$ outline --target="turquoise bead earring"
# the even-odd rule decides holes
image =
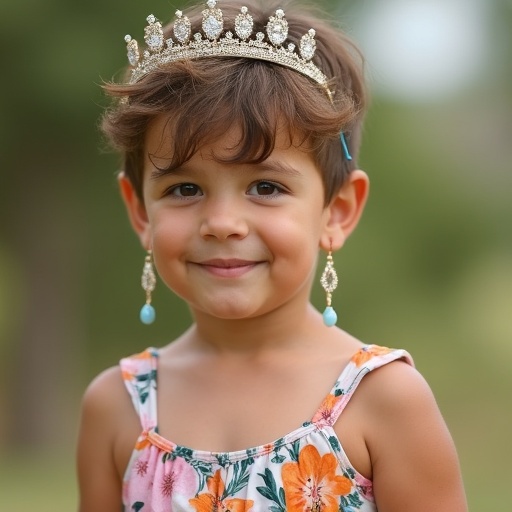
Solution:
[[[335,325],[337,321],[337,314],[331,305],[332,301],[332,292],[337,288],[338,282],[338,277],[333,264],[332,251],[332,247],[329,251],[327,258],[326,266],[323,272],[320,280],[321,284],[327,295],[326,298],[327,306],[323,313],[323,321],[326,326],[331,327]]]
[[[146,302],[141,309],[140,314],[140,318],[141,322],[148,325],[154,323],[156,315],[154,307],[151,305],[152,295],[156,285],[156,277],[153,269],[152,258],[152,251],[148,249],[145,259],[141,280],[142,287],[146,293]]]

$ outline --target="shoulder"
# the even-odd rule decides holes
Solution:
[[[115,510],[120,506],[121,476],[123,462],[116,454],[116,447],[119,442],[119,438],[126,423],[134,420],[130,411],[130,398],[124,386],[120,367],[116,366],[102,372],[88,386],[83,397],[77,448],[77,464],[80,495],[80,510]]]
[[[459,511],[466,510],[458,459],[453,442],[430,387],[424,378],[413,366],[399,360],[382,366],[369,373],[361,382],[359,391],[363,418],[363,435],[370,455],[375,493],[380,509],[399,511],[426,510],[419,503],[435,508],[440,501],[447,504],[442,510]]]
[[[124,385],[121,367],[118,365],[109,368],[103,371],[95,377],[89,384],[84,392],[82,404],[83,408],[90,408],[100,410],[118,399],[121,393],[126,394],[126,390]]]
[[[365,418],[364,437],[372,455],[372,459],[377,459],[380,452],[385,449],[385,444],[394,442],[400,443],[404,436],[415,434],[409,430],[414,426],[430,423],[444,424],[434,396],[430,387],[419,371],[409,364],[402,360],[395,360],[379,367],[368,373],[361,382],[357,391],[357,399],[360,403]]]
[[[363,396],[374,414],[386,414],[390,412],[402,411],[404,407],[416,408],[425,402],[436,403],[430,387],[419,371],[405,360],[398,358],[378,366],[367,374],[360,384],[358,393]]]
[[[116,435],[119,423],[119,418],[124,416],[129,413],[131,406],[131,400],[124,384],[121,368],[117,365],[104,371],[94,378],[85,390],[82,401],[81,426],[90,436],[100,432],[102,440],[113,439]]]
[[[125,383],[126,378],[120,366],[114,366],[100,373],[88,386],[84,393],[82,401],[79,437],[79,442],[84,448],[86,458],[90,449],[113,456],[117,466],[122,468],[127,450],[133,447],[141,429],[140,421]]]
[[[124,438],[126,430],[134,435],[140,434],[140,421],[131,395],[134,391],[129,391],[127,385],[137,373],[133,367],[126,367],[126,363],[138,357],[123,359],[119,365],[108,368],[95,377],[85,390],[82,401],[81,416],[81,428],[92,438],[97,435],[99,443],[107,443],[114,448],[119,444],[119,440]]]

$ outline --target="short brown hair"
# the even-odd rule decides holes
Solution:
[[[327,22],[312,8],[288,2],[226,0],[220,6],[226,20],[234,19],[244,4],[248,4],[255,23],[255,32],[264,30],[268,19],[279,8],[284,8],[289,26],[289,40],[298,46],[301,36],[313,27],[316,31],[317,50],[313,61],[328,78],[333,97],[331,101],[324,88],[296,71],[265,61],[233,57],[213,57],[173,63],[152,72],[135,84],[105,84],[104,89],[113,97],[126,99],[112,105],[105,113],[101,127],[111,145],[123,155],[123,169],[141,199],[145,135],[150,122],[162,115],[168,115],[173,132],[174,146],[169,169],[176,168],[188,160],[205,143],[224,133],[234,124],[240,129],[240,140],[228,162],[259,163],[268,158],[274,149],[278,127],[285,125],[291,135],[299,133],[322,172],[326,204],[334,196],[356,164],[367,100],[363,75],[361,54],[345,34]],[[186,11],[195,32],[200,30],[202,5]],[[344,156],[339,138],[341,132],[345,132],[353,159],[349,162]],[[164,28],[165,37],[170,37],[171,25]]]

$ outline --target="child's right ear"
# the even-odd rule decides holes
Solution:
[[[126,176],[123,171],[118,174],[118,181],[122,198],[126,207],[129,219],[132,226],[139,238],[144,249],[149,250],[151,247],[151,237],[150,226],[146,210],[144,204],[138,196],[131,182]]]

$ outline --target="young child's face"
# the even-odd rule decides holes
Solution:
[[[205,145],[182,167],[166,174],[155,177],[156,166],[165,168],[169,162],[171,140],[167,135],[162,139],[166,119],[160,119],[150,126],[147,136],[143,185],[147,224],[146,233],[148,245],[152,247],[155,263],[161,277],[172,290],[186,301],[194,312],[226,319],[241,319],[263,315],[293,301],[307,299],[314,274],[320,240],[328,218],[320,172],[310,153],[290,145],[288,136],[278,136],[276,148],[268,159],[260,165],[219,163],[212,158],[212,153],[219,157],[229,157],[231,148],[238,141],[236,128],[224,133],[215,143]]]

